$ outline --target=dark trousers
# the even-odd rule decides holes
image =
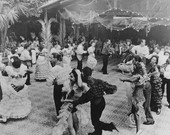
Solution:
[[[56,111],[57,115],[59,115],[59,111],[61,106],[62,106],[61,97],[62,99],[62,89],[63,85],[58,85],[56,82],[54,85],[53,91],[53,95],[55,106]]]
[[[162,99],[164,94],[165,88],[166,80],[162,74],[160,76],[162,80],[162,86],[161,84],[162,94]]]
[[[32,66],[32,61],[30,60],[24,60],[26,61],[22,61],[24,65],[26,65],[28,69]],[[26,74],[27,76],[26,83],[24,84],[29,85],[30,85],[30,73],[27,72]]]
[[[2,100],[2,96],[3,96],[1,85],[0,86],[0,102]]]
[[[167,96],[167,101],[170,106],[170,79],[166,79],[165,77],[165,84],[167,84],[166,88]]]
[[[105,107],[105,100],[102,96],[102,99],[96,99],[101,101],[98,103],[97,104],[95,98],[92,102],[91,100],[91,120],[95,130],[93,134],[96,135],[102,135],[102,130],[107,130],[111,131],[110,124],[106,123],[100,121],[100,118]]]
[[[143,104],[144,108],[144,109],[146,117],[146,121],[153,122],[154,120],[152,115],[151,112],[150,104],[151,100],[151,85],[149,81],[148,80],[144,86],[144,90],[143,91],[145,99],[144,106]]]
[[[27,76],[26,83],[24,84],[29,85],[30,85],[30,73],[26,73]]]
[[[78,68],[81,72],[82,70],[82,60],[78,60],[77,58],[77,70]]]
[[[109,56],[110,55],[107,55],[103,54],[103,65],[102,69],[103,73],[107,73],[108,60]]]

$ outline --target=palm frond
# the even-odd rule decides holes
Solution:
[[[28,11],[29,9],[28,8],[28,4],[26,3],[21,2],[17,0],[14,0],[14,3],[12,3],[12,8],[13,6],[14,10],[19,11],[17,12],[25,15]]]
[[[44,42],[45,42],[46,48],[49,44],[50,45],[52,39],[51,28],[51,23],[54,22],[58,23],[57,19],[53,18],[52,18],[49,20],[45,19],[44,21],[42,20],[38,20],[38,21],[41,25],[42,26],[41,31],[42,29],[41,34],[41,36]]]
[[[10,11],[6,14],[8,15],[6,16],[11,24],[12,24],[16,23],[14,22],[18,20],[19,16],[17,11],[13,9],[14,10],[8,10]]]
[[[46,38],[47,44],[48,46],[50,44],[52,39],[51,28],[51,23],[48,22],[47,25],[46,37],[47,39]]]
[[[42,26],[41,29],[41,37],[44,42],[46,39],[45,32],[46,34],[46,25],[44,21],[42,20],[38,20],[38,21],[41,25]]]

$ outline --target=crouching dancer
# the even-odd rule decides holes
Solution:
[[[90,89],[77,100],[72,102],[74,107],[80,104],[82,104],[86,103],[90,101],[91,103],[91,120],[95,130],[93,133],[89,133],[89,135],[102,135],[102,130],[112,131],[114,129],[118,131],[114,124],[112,122],[110,123],[105,123],[101,121],[100,122],[100,118],[105,107],[105,100],[103,96],[105,92],[107,94],[112,94],[116,92],[117,90],[117,86],[109,84],[108,83],[103,81],[99,79],[96,79],[91,77],[92,73],[92,71],[90,68],[86,67],[85,67],[82,72],[82,76],[83,82],[87,83],[87,84]]]

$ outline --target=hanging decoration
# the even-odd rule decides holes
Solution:
[[[80,11],[79,15],[78,13],[74,11],[70,11],[66,9],[65,10],[71,20],[76,24],[82,24],[87,25],[94,22],[95,17],[99,15],[94,11],[90,11],[87,13],[82,12]]]
[[[169,0],[80,0],[74,1],[74,2],[70,4],[66,4],[72,0],[59,0],[57,3],[57,7],[62,7],[65,9],[65,13],[61,13],[63,19],[71,19],[75,24],[79,24],[88,25],[92,23],[99,23],[106,27],[107,29],[120,31],[131,27],[138,31],[141,29],[144,29],[149,26],[149,27],[153,27],[157,25],[159,25],[170,26],[170,4]],[[51,6],[47,2],[46,7],[47,7]],[[54,2],[56,0],[53,0],[53,4]],[[46,6],[42,6],[43,8]],[[66,6],[63,5],[68,5]]]

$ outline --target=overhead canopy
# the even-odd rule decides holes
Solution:
[[[168,0],[109,0],[114,7],[121,9],[127,10],[129,11],[136,12],[143,15],[144,16],[151,18],[170,18],[170,1]]]
[[[61,7],[66,7],[70,10],[74,10],[80,12],[80,11],[84,11],[84,12],[92,10],[98,13],[100,13],[107,10],[111,8],[115,8],[122,9],[128,11],[136,12],[137,13],[150,18],[170,18],[170,1],[168,0],[51,0],[49,1],[40,7],[42,9],[47,9]]]
[[[65,12],[60,12],[64,19],[70,19],[75,23],[89,24],[92,23],[99,22],[107,28],[112,29],[119,29],[119,28],[123,30],[124,28],[133,27],[138,30],[143,28],[147,25],[150,24],[151,26],[160,25],[165,25],[169,26],[170,24],[169,19],[170,21],[170,1],[168,0],[52,0],[40,7],[40,8],[45,9],[57,8],[60,9],[62,8],[65,9]]]

